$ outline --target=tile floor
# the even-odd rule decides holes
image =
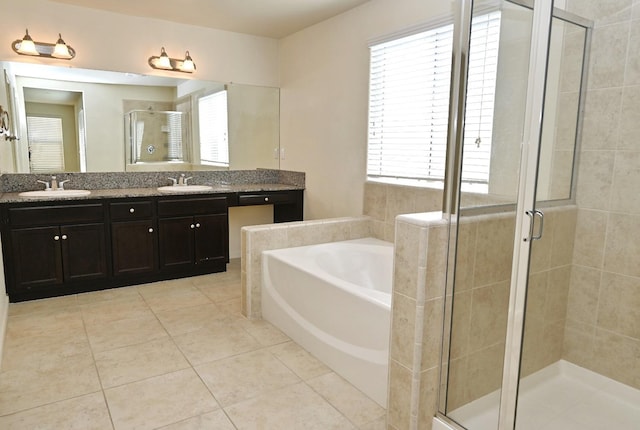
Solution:
[[[601,430],[605,429],[626,430],[640,430],[640,391],[568,362],[561,360],[523,379],[521,383],[516,430]],[[472,430],[493,430],[497,429],[499,397],[499,392],[494,392],[451,412],[449,416]]]
[[[240,263],[235,259],[224,273],[15,304],[10,304],[4,354],[0,376],[0,429],[116,429],[320,429],[385,430],[385,410],[330,370],[266,321],[245,319],[240,313]]]

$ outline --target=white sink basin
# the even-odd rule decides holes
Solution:
[[[69,189],[67,190],[42,190],[22,192],[18,194],[20,197],[43,198],[57,198],[76,197],[89,195],[92,191],[86,190]]]
[[[206,185],[178,185],[174,186],[163,186],[157,188],[158,191],[164,193],[177,193],[194,192],[198,192],[209,191],[213,189],[213,187]]]

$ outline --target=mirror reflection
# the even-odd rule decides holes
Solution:
[[[3,66],[9,83],[8,93],[14,105],[19,139],[14,146],[14,169],[20,173],[156,171],[169,170],[201,170],[279,168],[279,88],[247,85],[49,66],[34,64],[4,62]]]

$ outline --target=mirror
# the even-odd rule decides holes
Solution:
[[[279,169],[279,88],[175,78],[60,67],[27,63],[5,62],[0,63],[5,70],[10,87],[8,93],[15,103],[18,135],[13,156],[15,171],[19,173],[40,172],[101,172],[191,170],[237,170],[261,168]],[[205,155],[202,143],[207,141],[204,127],[212,123],[211,119],[202,120],[201,100],[221,92],[226,93],[226,131],[224,144],[229,157],[221,162]],[[135,142],[136,132],[128,123],[128,113],[133,111],[162,112],[178,112],[181,124],[180,151],[176,152],[169,138],[176,116],[164,114],[165,122],[156,120],[153,128],[148,124],[143,146]],[[157,157],[132,157],[137,152],[152,151]],[[57,147],[45,144],[55,136]]]

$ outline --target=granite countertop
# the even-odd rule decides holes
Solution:
[[[123,198],[142,197],[165,196],[190,195],[217,194],[247,192],[257,192],[280,191],[297,190],[304,189],[304,186],[299,186],[287,184],[271,183],[244,183],[242,184],[220,185],[212,184],[213,189],[205,191],[176,193],[165,193],[158,191],[156,187],[139,188],[97,189],[91,190],[89,195],[81,196],[59,197],[20,197],[18,192],[10,192],[0,194],[0,204],[13,203],[22,203],[42,201],[59,201],[78,200]],[[51,191],[52,195],[55,195],[55,191]]]

